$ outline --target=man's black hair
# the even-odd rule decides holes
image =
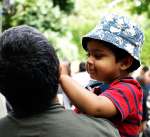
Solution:
[[[7,30],[1,35],[0,40],[0,89],[8,101],[12,106],[13,109],[16,116],[27,116],[45,110],[49,107],[57,93],[58,86],[59,72],[59,62],[54,49],[48,42],[48,40],[39,32],[35,29],[25,25],[15,27]]]

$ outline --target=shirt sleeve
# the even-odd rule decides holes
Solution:
[[[123,121],[131,112],[136,111],[138,112],[138,101],[139,103],[137,92],[138,88],[132,84],[121,82],[118,83],[112,86],[100,95],[103,96],[104,96],[110,99],[118,110],[120,112],[121,116],[121,120]]]

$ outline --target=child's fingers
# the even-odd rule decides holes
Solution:
[[[68,67],[69,67],[68,63],[60,63],[59,72],[60,70],[60,75],[65,74],[69,75],[67,74],[69,74]]]

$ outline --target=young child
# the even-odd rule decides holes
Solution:
[[[139,27],[130,21],[125,17],[111,14],[113,15],[105,16],[102,20],[93,30],[83,37],[82,42],[83,48],[87,51],[88,55],[87,66],[87,70],[91,77],[96,80],[109,84],[109,87],[103,92],[98,95],[94,94],[91,92],[86,92],[86,89],[81,87],[70,78],[67,74],[64,66],[62,64],[61,69],[60,82],[64,90],[72,102],[84,113],[97,117],[102,117],[107,118],[112,121],[119,131],[121,137],[137,137],[139,133],[140,122],[142,118],[142,93],[141,88],[138,82],[131,77],[130,77],[129,73],[134,71],[140,66],[140,62],[139,55],[140,49],[143,43],[143,34]]]

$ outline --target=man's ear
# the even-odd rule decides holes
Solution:
[[[123,59],[121,61],[120,69],[122,70],[126,70],[131,66],[133,62],[133,58],[129,55],[127,56]]]

